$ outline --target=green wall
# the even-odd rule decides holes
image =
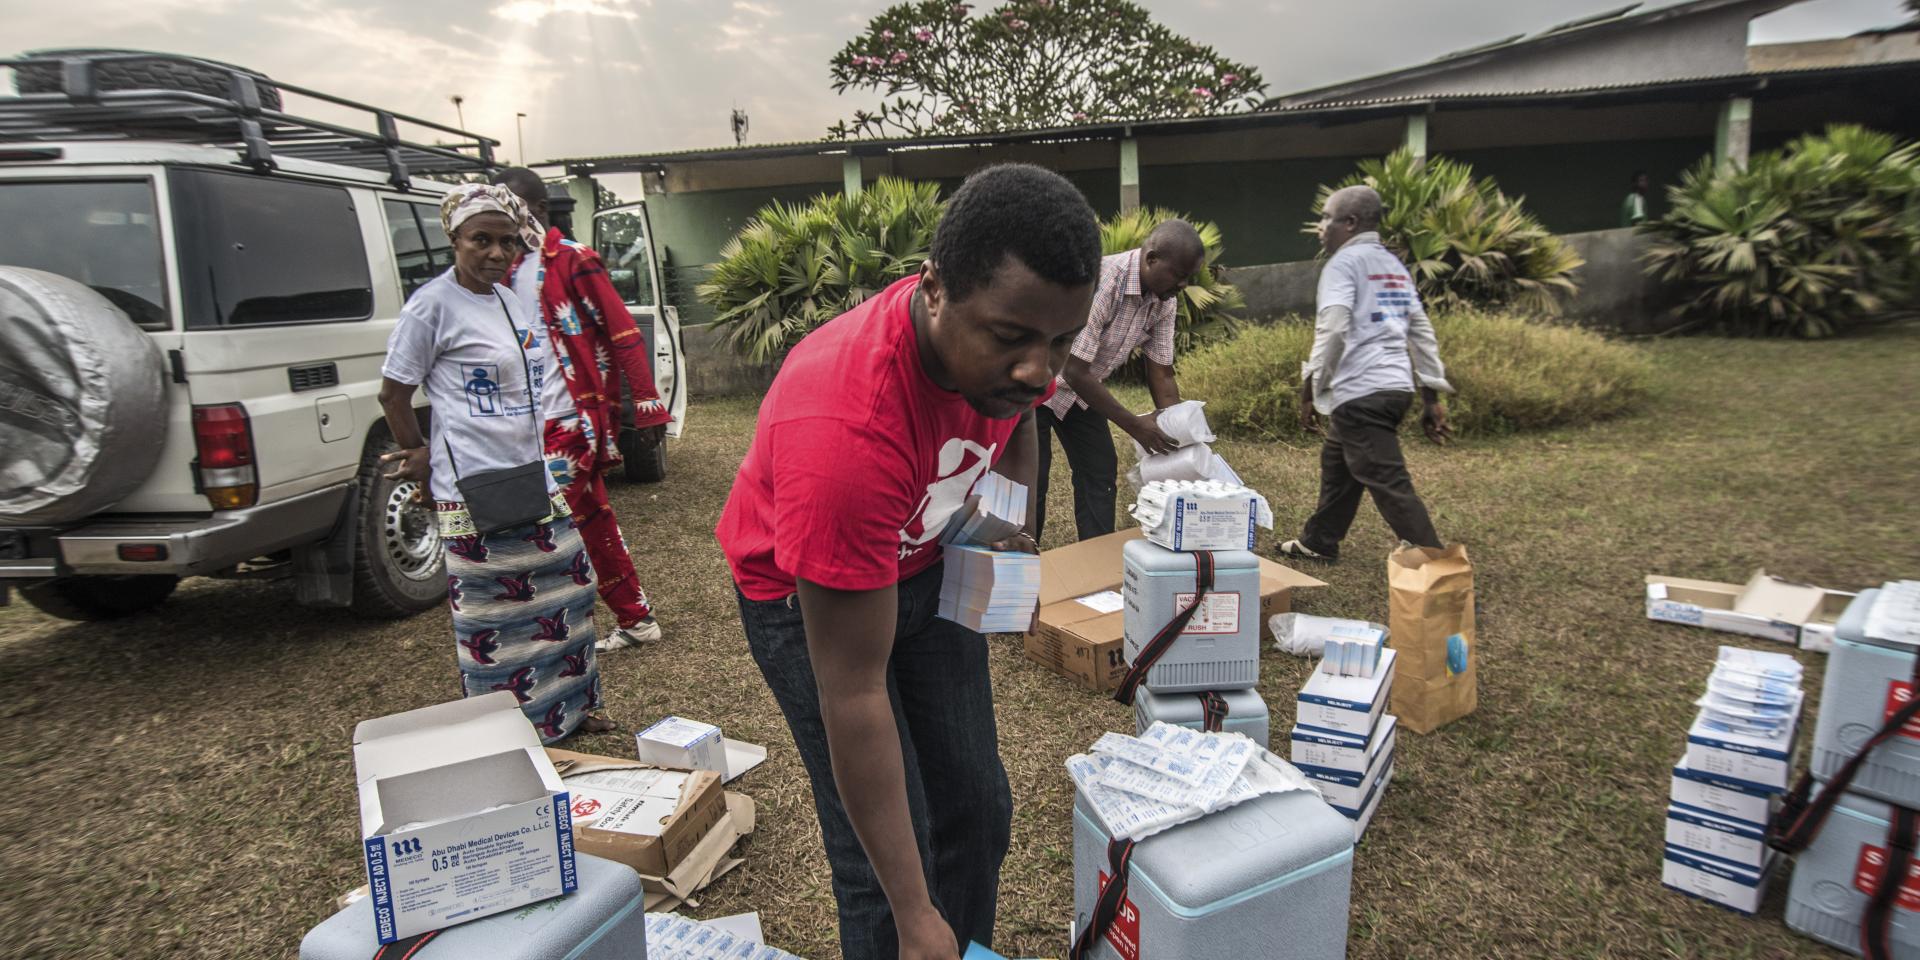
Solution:
[[[1648,213],[1658,217],[1666,208],[1666,187],[1678,183],[1683,172],[1713,151],[1713,139],[1710,135],[1698,138],[1618,141],[1444,152],[1450,158],[1471,164],[1478,175],[1493,177],[1508,196],[1525,196],[1526,207],[1555,233],[1571,233],[1620,227],[1620,208],[1635,170],[1646,170],[1654,185]]]
[[[1147,166],[1141,172],[1141,196],[1143,205],[1172,209],[1219,225],[1225,244],[1221,262],[1228,266],[1241,266],[1311,259],[1318,243],[1300,229],[1312,217],[1319,185],[1334,182],[1352,172],[1359,158],[1307,158]]]

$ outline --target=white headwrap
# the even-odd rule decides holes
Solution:
[[[544,238],[521,199],[505,186],[486,184],[462,184],[448,191],[440,206],[441,222],[445,232],[450,239],[462,223],[473,216],[487,212],[501,213],[512,221],[520,237],[529,250],[540,250]]]

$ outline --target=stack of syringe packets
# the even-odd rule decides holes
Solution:
[[[980,633],[1022,632],[1028,629],[1038,604],[1040,573],[1038,556],[1029,553],[991,550],[988,546],[1019,534],[1025,525],[1028,505],[1027,487],[990,471],[977,481],[965,503],[951,517],[940,539],[944,546],[944,570],[938,615]]]
[[[645,949],[639,953],[653,960],[799,960],[793,954],[724,931],[717,927],[675,914],[648,913],[645,918],[646,936]]]
[[[1323,658],[1297,697],[1296,724],[1291,733],[1291,760],[1314,782],[1330,805],[1353,821],[1356,841],[1364,834],[1392,777],[1397,719],[1385,712],[1397,653],[1386,646],[1384,629],[1353,621],[1350,628],[1332,631],[1325,641]]]
[[[1788,787],[1802,701],[1802,666],[1789,655],[1722,646],[1688,735],[1686,752],[1673,771],[1665,840],[1662,882],[1668,887],[1749,914],[1756,911],[1771,880],[1776,857],[1766,844],[1767,825],[1779,795]]]

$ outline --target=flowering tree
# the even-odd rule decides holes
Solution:
[[[1255,68],[1229,60],[1155,23],[1145,9],[1127,0],[1016,0],[974,17],[972,4],[925,0],[894,5],[870,22],[865,32],[847,44],[830,62],[835,92],[856,88],[882,91],[883,101],[878,111],[861,110],[828,129],[832,137],[972,133],[1101,122],[1218,114],[1259,105],[1265,85]]]

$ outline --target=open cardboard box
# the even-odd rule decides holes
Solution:
[[[583,814],[574,825],[575,846],[580,851],[631,866],[640,874],[647,893],[645,910],[670,910],[681,903],[693,903],[694,895],[744,861],[729,854],[738,840],[754,831],[756,808],[751,798],[723,790],[720,774],[712,771],[675,771],[687,776],[670,808],[663,807],[658,837],[593,827],[597,816]],[[549,748],[545,751],[562,778],[603,771],[664,769],[640,762]],[[583,796],[592,795],[591,787],[581,790]]]
[[[383,943],[493,914],[575,890],[577,877],[567,791],[513,694],[501,692],[444,703],[362,722],[355,727],[353,751],[362,825],[364,855],[378,938]]]
[[[1814,651],[1830,650],[1835,624],[1855,594],[1787,581],[1758,569],[1745,585],[1653,575],[1646,576],[1647,617],[1654,620],[1697,626],[1790,644]]]
[[[1123,552],[1126,542],[1143,537],[1141,529],[1131,529],[1049,550],[1040,554],[1041,576],[1038,614],[1024,641],[1028,658],[1097,693],[1115,690],[1127,669],[1123,647],[1123,611],[1119,595],[1124,573]],[[1324,582],[1265,558],[1259,558],[1261,585],[1260,621],[1262,638],[1271,638],[1267,623],[1273,615],[1291,610],[1291,590],[1325,586]]]

